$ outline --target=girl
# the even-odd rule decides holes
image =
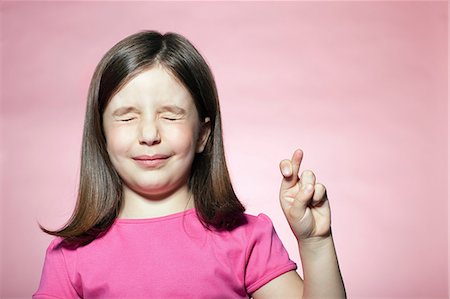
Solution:
[[[299,178],[299,170],[303,152],[297,149],[290,160],[281,160],[280,167],[283,176],[280,191],[280,200],[283,211],[298,242],[305,278],[304,282],[296,272],[297,266],[289,257],[274,229],[271,220],[264,214],[248,215],[233,191],[225,161],[218,98],[214,79],[206,62],[192,44],[180,34],[143,31],[125,38],[108,51],[97,66],[90,85],[83,135],[79,194],[73,215],[62,229],[53,232],[40,226],[43,231],[55,236],[47,250],[40,285],[33,298],[303,298],[346,298],[345,292],[335,252],[330,225],[330,210],[324,185],[317,183],[313,172],[304,170]]]

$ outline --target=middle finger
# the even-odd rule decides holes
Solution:
[[[303,186],[307,186],[305,185],[310,184],[314,187],[316,180],[315,174],[310,170],[304,170],[301,175],[300,180],[300,184]]]

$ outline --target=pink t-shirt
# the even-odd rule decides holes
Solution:
[[[116,219],[109,231],[86,246],[72,250],[58,246],[62,239],[58,237],[53,240],[47,250],[39,288],[32,299],[67,298],[233,298],[248,298],[256,290],[274,278],[288,271],[297,269],[297,265],[291,260],[276,233],[269,217],[262,213],[257,216],[246,214],[247,223],[231,231],[208,231],[203,227],[193,208],[188,210],[161,217],[142,219]]]

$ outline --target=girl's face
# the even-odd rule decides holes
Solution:
[[[108,154],[113,165],[125,184],[125,188],[128,188],[142,195],[156,195],[167,194],[187,185],[195,153],[203,151],[210,132],[209,123],[201,126],[194,102],[188,90],[160,65],[156,65],[137,75],[112,97],[103,114],[103,126],[106,137]],[[210,122],[207,117],[204,122]]]

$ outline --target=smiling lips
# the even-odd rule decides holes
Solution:
[[[156,154],[158,155],[142,155],[134,157],[133,158],[136,162],[139,165],[145,168],[154,168],[159,166],[165,163],[166,161],[170,156],[166,155]]]

